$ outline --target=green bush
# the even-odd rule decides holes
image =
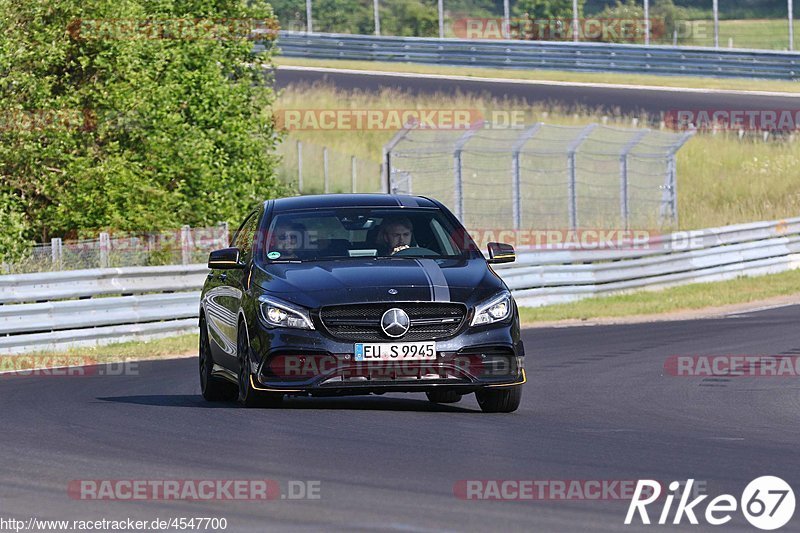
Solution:
[[[683,8],[676,6],[672,0],[653,0],[648,14],[651,21],[651,34],[653,41],[662,40],[670,41],[677,24],[681,21],[689,20],[689,13]],[[628,0],[624,2],[617,0],[614,6],[608,6],[594,16],[599,19],[644,20],[644,12],[641,2],[634,0]],[[607,42],[632,42],[631,38],[620,36],[606,35],[603,40]],[[643,27],[639,28],[642,33],[635,42],[644,42]]]
[[[16,197],[7,193],[0,193],[0,229],[0,261],[7,262],[17,262],[24,258],[29,247],[32,243],[26,237],[30,229],[24,214],[21,203]]]
[[[287,192],[275,177],[274,149],[277,138],[269,109],[275,97],[268,77],[272,47],[256,56],[247,33],[225,28],[259,19],[269,26],[274,22],[270,6],[260,1],[201,0],[0,0],[0,194],[14,199],[14,208],[3,207],[0,216],[17,221],[0,226],[0,243],[19,238],[41,240],[108,229],[143,232],[188,225],[203,226],[225,220],[237,225],[245,211],[257,201]],[[160,21],[159,32],[145,33],[146,21]],[[171,25],[183,21],[190,28],[179,35]]]

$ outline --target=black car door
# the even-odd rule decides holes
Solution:
[[[220,283],[216,290],[216,301],[222,306],[221,313],[224,317],[219,326],[219,332],[223,338],[221,343],[224,354],[218,362],[231,370],[237,370],[236,350],[238,317],[245,289],[245,285],[250,275],[252,264],[253,245],[260,219],[260,211],[256,210],[250,214],[234,236],[231,246],[240,249],[240,262],[246,266],[242,269],[233,269],[216,272]]]

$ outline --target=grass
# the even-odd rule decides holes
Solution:
[[[697,134],[677,154],[679,223],[680,229],[695,229],[754,221],[786,218],[800,215],[800,183],[797,178],[797,170],[800,166],[800,147],[796,140],[775,140],[766,142],[758,136],[739,139],[736,134],[721,133],[717,135]],[[409,109],[478,109],[487,117],[496,111],[521,111],[526,124],[542,121],[551,124],[578,125],[604,121],[604,117],[589,108],[569,113],[558,107],[534,106],[512,99],[497,100],[489,97],[470,95],[441,95],[417,96],[390,89],[377,93],[338,90],[329,86],[291,86],[281,93],[275,107],[277,111],[289,109],[307,109],[312,101],[314,109]],[[350,154],[371,163],[373,167],[360,170],[361,192],[380,190],[379,169],[384,144],[394,135],[394,131],[368,130],[300,130],[291,132],[282,147],[285,179],[296,180],[296,140],[305,142],[304,155],[305,193],[322,189],[320,146],[327,146],[336,157],[330,156],[332,191],[349,191],[350,175]],[[606,116],[609,125],[632,127],[631,116]],[[372,172],[372,180],[366,173]]]
[[[552,305],[538,308],[520,308],[522,322],[530,324],[538,322],[574,319],[585,320],[599,318],[659,314],[707,308],[733,304],[748,303],[779,296],[796,295],[800,298],[800,269],[777,274],[754,277],[743,277],[728,281],[693,284],[656,291],[640,291],[628,294],[592,298],[572,303]]]
[[[275,61],[277,66],[286,65],[380,71],[477,77],[566,82],[617,84],[683,88],[735,90],[740,91],[766,91],[796,93],[800,92],[800,86],[797,82],[759,79],[736,79],[708,77],[670,76],[592,72],[576,72],[535,69],[524,70],[518,69],[496,69],[414,64],[410,63],[361,61],[321,60],[276,56]]]
[[[775,50],[788,50],[788,19],[749,19],[747,20],[721,20],[719,27],[719,47],[728,47],[732,39],[733,48],[745,48]],[[713,20],[695,21],[696,27],[700,28],[703,32],[696,33],[688,44],[698,46],[713,46]]]
[[[198,334],[186,334],[144,341],[131,341],[100,346],[82,347],[76,347],[58,351],[40,351],[27,353],[11,358],[22,357],[24,361],[35,366],[57,367],[66,364],[70,366],[99,364],[152,359],[167,358],[178,355],[197,354]],[[1,361],[5,356],[0,356]]]

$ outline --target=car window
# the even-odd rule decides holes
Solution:
[[[305,210],[281,213],[274,217],[269,228],[265,257],[269,261],[307,261],[369,257],[379,258],[386,257],[428,257],[435,258],[461,256],[475,249],[471,239],[464,240],[464,229],[460,226],[455,226],[441,211],[433,209],[386,208],[378,209],[344,208],[344,209],[311,211]]]
[[[249,258],[252,252],[253,243],[258,222],[258,212],[253,212],[242,225],[234,237],[232,244],[233,247],[239,248],[242,259],[246,259]]]

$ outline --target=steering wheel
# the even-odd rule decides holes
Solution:
[[[410,247],[403,250],[399,251],[392,255],[392,257],[405,256],[439,256],[440,254],[428,248],[420,247]]]

